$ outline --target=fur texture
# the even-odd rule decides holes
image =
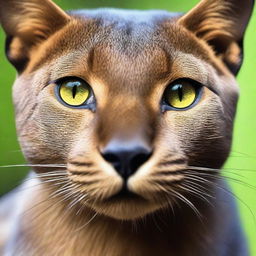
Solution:
[[[19,73],[13,88],[13,96],[16,112],[17,133],[24,155],[33,169],[33,173],[20,189],[5,200],[16,206],[8,220],[2,217],[4,223],[10,227],[1,242],[4,255],[112,255],[180,255],[247,256],[247,250],[234,202],[227,192],[228,188],[219,171],[230,151],[233,124],[238,96],[238,87],[234,76],[239,70],[242,60],[242,38],[252,10],[253,1],[245,0],[243,9],[237,7],[240,1],[204,0],[187,14],[183,15],[159,11],[138,11],[106,9],[64,12],[50,1],[24,0],[0,0],[0,20],[8,38],[6,46],[7,56]],[[121,143],[128,145],[134,141],[139,142],[152,151],[152,156],[125,181],[112,165],[102,157],[102,151],[111,141],[118,148]],[[69,108],[58,101],[55,94],[56,80],[63,77],[78,77],[88,82],[92,88],[96,103],[95,110]],[[164,92],[169,84],[181,78],[193,80],[203,85],[201,99],[194,107],[181,111],[164,111],[161,105]],[[120,193],[125,185],[136,196],[128,197]]]

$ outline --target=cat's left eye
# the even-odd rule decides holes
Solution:
[[[84,80],[76,78],[62,78],[56,82],[56,90],[57,98],[63,103],[71,107],[81,107],[86,106],[90,98],[91,94],[91,89],[90,87]]]
[[[168,86],[164,94],[164,103],[167,108],[166,110],[170,109],[177,110],[184,110],[189,108],[193,106],[198,100],[201,94],[201,92],[202,86],[198,83],[194,81],[187,79],[182,79],[174,82]]]

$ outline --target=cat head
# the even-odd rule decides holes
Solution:
[[[211,168],[215,176],[229,154],[232,136],[232,129],[238,95],[238,88],[235,77],[242,63],[243,49],[243,36],[252,10],[253,0],[204,0],[186,14],[173,14],[162,11],[138,11],[107,9],[65,12],[49,0],[0,0],[0,21],[7,35],[6,53],[9,60],[19,72],[13,90],[18,137],[24,154],[30,164],[62,164],[64,168],[59,170],[35,167],[35,171],[55,178],[55,182],[62,181],[59,189],[67,188],[68,193],[72,192],[71,199],[102,214],[119,219],[132,219],[139,218],[163,208],[175,206],[177,200],[186,201],[187,194],[194,195],[205,193],[215,185],[208,176],[202,176]]]

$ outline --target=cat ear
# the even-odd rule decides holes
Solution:
[[[243,53],[243,37],[249,20],[251,15],[254,3],[254,0],[202,0],[198,5],[189,12],[180,18],[178,22],[192,32],[198,37],[206,41],[214,50],[217,56],[221,59],[235,76],[238,72],[242,63]]]
[[[7,36],[6,45],[6,55],[9,60],[16,68],[20,72],[24,69],[29,60],[29,53],[32,47],[36,46],[41,42],[47,39],[51,35],[66,24],[70,18],[66,13],[50,0],[0,0],[0,22]]]

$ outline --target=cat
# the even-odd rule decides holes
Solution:
[[[19,73],[13,87],[13,99],[15,107],[17,132],[23,153],[32,169],[31,173],[21,186],[3,198],[0,205],[1,254],[5,256],[65,255],[114,256],[158,255],[183,256],[245,256],[249,254],[245,237],[240,222],[235,203],[220,170],[230,152],[233,125],[239,91],[235,78],[241,66],[243,57],[243,37],[253,9],[254,0],[203,0],[187,13],[170,13],[166,11],[141,11],[110,9],[64,11],[50,0],[0,0],[0,22],[6,34],[6,56]]]

